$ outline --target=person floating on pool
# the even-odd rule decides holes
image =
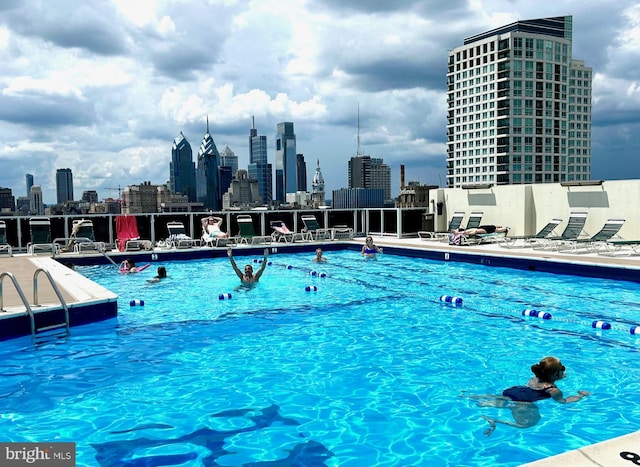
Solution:
[[[361,255],[366,257],[371,258],[375,257],[376,253],[383,253],[382,249],[373,243],[373,240],[371,236],[367,236],[365,240],[365,246],[364,244],[361,251]]]
[[[268,248],[264,248],[264,257],[261,266],[255,274],[255,276],[253,272],[253,268],[250,264],[246,264],[244,268],[244,272],[239,269],[233,257],[231,248],[227,248],[227,254],[230,260],[230,262],[235,272],[240,279],[244,283],[253,283],[258,282],[267,265],[268,252]]]
[[[140,269],[136,267],[135,263],[133,259],[130,258],[123,261],[120,267],[120,272],[127,273],[136,273],[140,271]]]
[[[495,419],[486,416],[482,416],[491,426],[483,433],[487,436],[493,433],[498,423],[518,428],[528,428],[537,424],[541,417],[535,401],[550,399],[562,404],[573,403],[591,394],[587,391],[578,391],[578,395],[565,397],[555,383],[565,377],[565,367],[557,357],[548,356],[544,358],[538,363],[531,366],[531,370],[535,375],[524,385],[511,387],[504,390],[501,396],[497,395],[485,396],[471,396],[478,399],[493,399],[493,400],[479,402],[479,405],[487,407],[510,408],[514,421]]]
[[[149,279],[146,281],[152,283],[159,282],[163,279],[167,277],[167,272],[165,266],[161,266],[157,268],[157,275],[151,279]]]
[[[210,238],[228,238],[230,233],[221,231],[221,227],[223,220],[221,217],[208,216],[200,220],[202,224],[204,233],[209,235]]]
[[[323,256],[323,251],[321,248],[317,248],[315,251],[315,255],[313,259],[311,260],[314,262],[318,262],[318,263],[327,261],[327,258]]]

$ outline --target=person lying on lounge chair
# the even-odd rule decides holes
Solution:
[[[472,236],[484,234],[490,234],[502,232],[507,233],[509,229],[508,227],[499,226],[491,225],[482,225],[477,228],[473,228],[464,230],[459,228],[457,231],[453,231],[452,233],[456,234],[462,234],[466,236]]]
[[[209,216],[202,219],[201,218],[201,222],[203,227],[203,231],[207,234],[212,238],[228,238],[230,233],[221,231],[221,227],[223,219],[219,217]]]

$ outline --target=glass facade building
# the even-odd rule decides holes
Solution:
[[[273,200],[273,169],[272,165],[268,163],[267,154],[267,137],[263,135],[258,135],[254,120],[252,119],[252,126],[250,130],[249,143],[249,156],[248,175],[249,179],[256,180],[258,184],[258,191],[263,203],[269,205]]]
[[[294,193],[298,192],[297,179],[296,137],[294,131],[294,124],[290,122],[277,123],[276,142],[276,200],[281,203],[285,203],[286,199],[286,193]]]
[[[170,167],[170,189],[172,193],[180,193],[188,197],[189,202],[196,202],[196,185],[195,166],[193,159],[192,149],[182,131],[179,136],[175,138],[172,148]]]
[[[74,200],[73,185],[73,178],[71,169],[67,168],[57,169],[56,174],[56,183],[57,203],[62,204],[66,202]]]

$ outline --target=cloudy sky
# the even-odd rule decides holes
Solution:
[[[240,168],[248,164],[248,132],[254,115],[258,133],[268,137],[270,162],[275,162],[274,138],[277,122],[294,121],[298,152],[305,155],[310,180],[318,159],[329,191],[347,186],[347,160],[357,153],[358,105],[360,110],[360,153],[382,158],[391,166],[394,192],[399,188],[399,165],[405,164],[407,179],[443,186],[445,182],[446,80],[447,51],[462,44],[464,38],[517,20],[553,16],[573,15],[574,56],[594,69],[592,179],[640,178],[640,6],[633,0],[563,0],[536,2],[525,0],[109,0],[1,0],[0,5],[0,186],[12,188],[15,196],[26,196],[25,173],[32,173],[43,189],[46,203],[55,203],[55,169],[68,167],[73,170],[75,198],[80,199],[83,190],[96,189],[100,197],[117,196],[117,187],[149,181],[157,185],[168,180],[172,141],[182,130],[197,154],[209,116],[210,130],[220,151],[227,145],[239,156]]]

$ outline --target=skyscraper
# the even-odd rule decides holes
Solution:
[[[29,196],[32,185],[33,187],[34,182],[34,178],[33,174],[27,173],[25,177],[26,181],[26,195]]]
[[[286,199],[286,193],[294,193],[298,191],[296,166],[297,162],[296,153],[296,137],[294,131],[294,124],[290,122],[277,123],[276,144],[276,200],[281,203],[284,203]]]
[[[572,16],[565,16],[519,21],[465,39],[463,45],[449,52],[448,63],[447,186],[454,187],[477,183],[502,184],[543,183],[590,179],[591,161],[591,98],[592,70],[581,61],[572,59]]]
[[[181,131],[179,136],[175,138],[172,148],[172,152],[170,166],[170,189],[172,193],[181,193],[188,197],[189,202],[196,202],[196,188],[195,165],[193,161],[192,148]]]
[[[353,189],[357,188],[376,189],[382,189],[384,196],[384,202],[391,202],[391,174],[390,167],[380,158],[372,158],[367,155],[361,155],[351,158],[348,164],[348,176],[349,188]]]
[[[225,146],[220,153],[220,166],[225,166],[231,168],[231,174],[234,176],[238,169],[238,158],[235,154],[229,147],[230,146]]]
[[[197,158],[198,162],[197,175],[197,200],[203,203],[204,209],[220,210],[222,206],[222,198],[220,180],[220,155],[213,139],[209,131],[208,116],[207,119],[206,131],[199,149]]]
[[[67,168],[57,169],[56,174],[56,183],[57,203],[62,204],[68,201],[74,201],[73,186],[73,180],[72,173],[71,169]]]
[[[250,131],[249,144],[249,150],[250,162],[248,166],[248,175],[249,179],[257,180],[258,184],[258,190],[264,204],[270,204],[273,199],[272,189],[273,183],[272,164],[267,163],[267,137],[262,135],[258,135],[255,126],[254,118],[252,116],[252,123]]]
[[[307,178],[306,163],[303,154],[296,154],[296,169],[297,187],[297,191],[301,191],[306,192],[307,190]]]

